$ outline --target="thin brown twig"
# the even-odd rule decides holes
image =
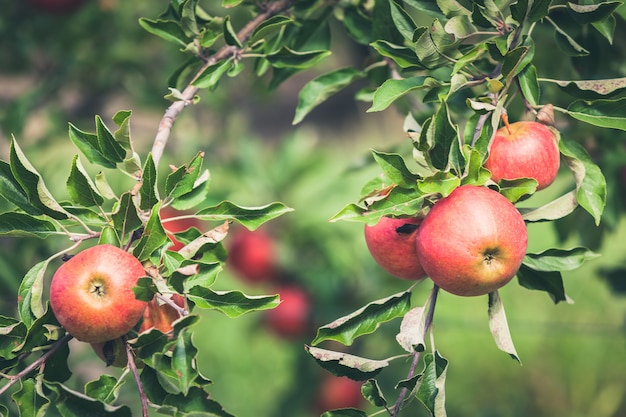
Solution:
[[[28,366],[21,371],[15,375],[11,376],[5,376],[10,380],[4,387],[0,388],[0,395],[4,394],[6,391],[23,377],[27,375],[34,370],[44,365],[47,360],[61,347],[69,342],[72,337],[68,332],[62,338],[58,340],[40,357]]]
[[[434,285],[430,297],[429,305],[425,321],[423,338],[425,339],[427,333],[429,332],[433,322],[434,314],[439,288],[437,285]],[[401,409],[405,399],[410,390],[405,387],[401,391],[390,414],[391,417],[397,417]],[[415,376],[416,370],[421,354],[418,350],[413,353],[413,358],[406,380],[410,379]]]
[[[199,88],[193,85],[194,81],[210,66],[239,52],[239,47],[227,45],[220,49],[213,55],[207,59],[205,63],[195,75],[190,83],[183,89],[181,100],[172,103],[167,109],[160,122],[153,144],[151,154],[156,167],[157,166],[163,154],[166,145],[169,138],[172,127],[175,121],[184,108],[192,102],[199,89]],[[265,9],[251,20],[237,33],[237,37],[242,43],[248,40],[256,28],[263,22],[279,13],[283,12],[293,4],[294,0],[282,0],[276,1],[268,2]]]
[[[128,366],[132,373],[139,392],[140,400],[142,408],[142,417],[149,417],[148,410],[148,399],[141,381],[135,361],[134,355],[131,347],[125,335],[122,339],[124,343],[127,356],[127,360]]]

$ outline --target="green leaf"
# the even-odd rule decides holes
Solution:
[[[511,5],[511,12],[512,16],[518,23],[523,23],[525,19],[528,23],[533,23],[544,18],[548,15],[550,4],[553,2],[550,0],[519,0]]]
[[[126,151],[122,145],[118,143],[113,134],[103,122],[100,116],[95,116],[96,124],[96,133],[99,147],[102,154],[106,158],[113,163],[120,163],[124,161],[126,155]]]
[[[31,204],[26,194],[23,190],[21,186],[12,173],[10,164],[0,160],[0,195],[19,208],[29,214],[34,215],[38,215],[42,214],[40,210]]]
[[[384,40],[378,40],[370,44],[378,53],[384,57],[387,57],[391,59],[402,68],[424,68],[414,51],[408,47],[396,45]]]
[[[191,38],[197,38],[199,34],[198,24],[197,23],[196,14],[197,0],[191,1],[183,1],[182,6],[180,20],[181,28],[186,35]]]
[[[547,293],[553,301],[556,304],[562,301],[571,302],[569,298],[565,293],[562,277],[560,272],[556,271],[537,271],[528,266],[523,263],[517,272],[517,276],[519,284],[527,289],[543,291]]]
[[[609,97],[621,94],[626,90],[626,77],[621,78],[590,80],[571,81],[548,79],[539,79],[540,82],[554,84],[561,88],[565,92],[575,97],[586,100],[591,100],[605,97]]]
[[[10,149],[10,161],[11,171],[15,179],[21,187],[23,192],[28,198],[30,204],[42,213],[56,219],[64,219],[68,217],[68,213],[54,198],[46,186],[41,176],[26,157],[14,138],[12,138]]]
[[[510,356],[521,364],[521,362],[513,343],[509,329],[504,307],[501,299],[497,291],[495,291],[489,294],[489,306],[488,310],[489,322],[489,327],[497,347],[502,351],[510,355]]]
[[[401,187],[405,187],[409,188],[415,186],[416,181],[420,179],[420,176],[411,172],[406,165],[404,160],[400,155],[396,154],[379,152],[380,151],[372,151],[374,158],[384,174],[392,183]]]
[[[377,201],[366,207],[362,207],[355,204],[349,204],[341,210],[330,219],[331,222],[341,220],[361,222],[371,225],[375,224],[381,217],[385,216],[389,217],[408,216],[415,215],[422,207],[425,195],[419,190],[394,187],[384,198]]]
[[[559,147],[560,151],[565,158],[567,164],[574,174],[576,182],[576,197],[578,204],[593,216],[597,226],[600,222],[602,213],[605,207],[607,190],[606,181],[599,167],[595,164],[582,145],[576,142],[571,141],[559,140]]]
[[[68,365],[68,359],[70,351],[69,345],[67,343],[63,343],[52,356],[49,357],[46,361],[43,370],[43,376],[45,381],[62,383],[70,379],[72,375]]]
[[[449,117],[447,103],[442,103],[434,117],[434,121],[430,126],[432,129],[432,136],[434,139],[433,145],[428,153],[433,166],[439,170],[445,171],[449,169],[451,165],[454,166],[461,151],[460,147],[458,134]],[[460,167],[457,167],[457,171],[461,172]]]
[[[175,199],[189,193],[198,186],[197,182],[203,172],[201,169],[204,158],[204,152],[199,152],[188,164],[180,167],[168,175],[166,179],[165,188],[166,195],[170,198]],[[204,175],[208,177],[208,172]]]
[[[223,313],[229,317],[234,318],[250,312],[275,308],[279,303],[279,295],[263,296],[249,296],[239,291],[213,291],[207,288],[196,286],[189,290],[187,296],[197,307],[205,309],[215,309]]]
[[[225,41],[227,45],[235,46],[239,48],[243,48],[243,45],[239,39],[238,40],[237,34],[233,28],[231,22],[230,15],[226,15],[224,19],[223,24],[223,32]]]
[[[68,193],[72,202],[87,207],[103,205],[104,199],[99,193],[95,185],[89,177],[81,163],[77,155],[75,155],[72,164],[71,170],[66,184]]]
[[[229,201],[223,201],[217,205],[200,210],[196,215],[200,220],[219,221],[233,220],[238,222],[250,230],[254,230],[259,227],[264,223],[294,210],[279,202],[271,203],[267,205],[258,207],[245,207],[239,206]]]
[[[341,343],[345,345],[351,345],[357,337],[375,332],[378,327],[382,324],[404,315],[409,311],[411,292],[407,291],[368,303],[367,305],[352,313],[319,328],[316,337],[310,344],[315,345],[327,340],[333,340]]]
[[[148,220],[142,235],[134,250],[135,256],[141,261],[147,260],[152,253],[164,245],[168,240],[166,232],[161,223],[159,215],[160,204],[156,203],[152,208],[151,214]]]
[[[187,395],[180,394],[174,395],[168,395],[162,400],[163,410],[177,410],[175,414],[169,411],[164,414],[185,417],[234,417],[233,415],[225,411],[219,403],[212,399],[209,393],[198,387],[191,387]]]
[[[514,203],[526,196],[532,195],[536,190],[538,182],[535,179],[524,178],[520,179],[510,180],[501,179],[498,184],[500,188],[499,192],[503,195],[510,201]]]
[[[18,309],[21,320],[25,323],[27,327],[30,327],[36,319],[43,316],[45,312],[43,305],[42,299],[44,284],[44,277],[50,258],[36,264],[29,270],[23,278],[18,291]]]
[[[157,187],[157,173],[155,164],[151,154],[149,154],[144,165],[141,180],[141,185],[139,189],[139,208],[142,210],[149,210],[159,202]]]
[[[556,199],[551,201],[543,206],[536,208],[518,208],[525,221],[530,222],[539,222],[556,220],[566,216],[574,211],[578,204],[576,196],[576,189]]]
[[[198,372],[195,368],[195,358],[197,354],[197,349],[194,347],[191,339],[192,333],[186,329],[178,334],[172,355],[172,370],[178,377],[179,388],[184,395],[187,395],[193,383],[198,376]]]
[[[315,78],[307,83],[302,89],[299,94],[298,104],[293,121],[294,125],[302,121],[306,115],[310,113],[313,109],[333,95],[349,85],[356,80],[364,77],[364,73],[352,67],[346,67],[327,73]]]
[[[386,407],[387,403],[382,391],[379,386],[378,382],[374,379],[370,379],[362,385],[361,390],[363,397],[369,401],[373,405],[377,407]]]
[[[282,15],[278,15],[270,18],[266,20],[256,27],[251,35],[249,40],[249,44],[253,44],[261,40],[268,39],[275,33],[284,27],[290,24],[294,23],[294,20],[286,16]]]
[[[55,225],[47,220],[35,217],[28,214],[13,212],[0,213],[0,235],[19,237],[34,237],[44,238],[57,233]]]
[[[103,374],[96,380],[88,382],[85,386],[85,394],[90,397],[109,404],[115,401],[119,395],[119,391],[124,382],[123,380],[118,381],[117,378],[110,375]]]
[[[353,380],[362,381],[372,378],[390,364],[387,360],[374,360],[361,357],[342,352],[338,352],[309,346],[305,346],[305,350],[313,357],[320,366],[337,376],[345,376]]]
[[[524,259],[524,264],[537,271],[567,271],[576,269],[581,266],[584,262],[594,259],[601,255],[595,253],[584,247],[577,247],[569,250],[555,249],[549,249],[539,253],[527,253]]]
[[[625,3],[618,1],[606,1],[598,4],[581,5],[570,2],[567,2],[567,10],[575,21],[580,24],[585,24],[603,21],[613,14],[616,9]]]
[[[448,361],[435,350],[434,354],[429,353],[425,355],[424,359],[425,365],[423,372],[418,384],[416,397],[429,411],[434,417],[446,417],[445,402],[445,383],[448,365]]]
[[[427,316],[425,307],[415,307],[407,312],[404,316],[400,327],[400,331],[396,336],[397,341],[403,349],[410,353],[423,351],[425,347],[425,326],[426,316]]]
[[[553,21],[551,19],[550,22],[555,29],[555,37],[557,44],[561,50],[561,51],[570,56],[586,56],[591,53],[581,45],[570,35]]]
[[[430,83],[425,82],[431,78],[424,76],[415,76],[405,79],[388,79],[375,91],[372,106],[366,111],[371,112],[381,111],[389,107],[392,103],[411,91],[431,87]]]
[[[7,317],[0,315],[0,358],[5,359],[14,359],[17,355],[14,351],[22,344],[27,334],[27,327],[25,323],[12,317]]]
[[[506,54],[502,66],[502,74],[506,79],[508,84],[510,84],[510,80],[522,71],[529,63],[524,58],[529,54],[530,48],[527,46],[521,46],[514,49]]]
[[[233,62],[233,57],[223,60],[209,66],[202,71],[192,83],[195,87],[202,89],[208,89],[211,91],[216,87],[221,78],[232,66]]]
[[[161,20],[159,19],[155,20],[144,18],[140,18],[139,23],[146,31],[167,41],[178,44],[185,47],[191,40],[185,33],[178,22],[171,20]]]
[[[316,50],[300,52],[291,49],[283,45],[279,50],[267,55],[266,57],[273,67],[278,68],[285,68],[306,69],[315,65],[326,57],[332,53],[328,50]]]
[[[616,100],[602,100],[588,101],[578,100],[571,103],[567,110],[555,107],[555,110],[561,111],[576,119],[592,125],[607,128],[611,128],[626,131],[626,98],[621,98]]]
[[[532,63],[519,73],[517,78],[523,95],[526,100],[533,106],[538,106],[540,102],[540,94],[541,90],[537,76],[537,72],[536,68]]]
[[[409,42],[413,42],[413,36],[417,26],[413,20],[410,14],[405,11],[400,1],[396,0],[389,0],[391,16],[395,26],[405,39],[405,40]]]
[[[119,231],[121,237],[137,229],[142,226],[142,222],[137,212],[133,196],[131,192],[126,192],[121,197],[116,211],[111,216],[115,229]]]
[[[115,140],[127,150],[133,151],[133,149],[130,132],[130,119],[133,111],[127,110],[120,110],[113,116],[113,120],[116,125],[118,125],[118,129],[113,133]]]
[[[116,163],[110,160],[108,156],[104,154],[100,148],[98,141],[98,137],[96,135],[80,130],[70,123],[69,126],[69,135],[70,139],[74,144],[83,154],[89,162],[108,168],[112,169],[116,167]]]
[[[58,383],[46,383],[47,387],[55,391],[58,397],[55,401],[55,406],[63,417],[105,416],[108,417],[131,417],[131,410],[126,406],[113,406],[103,403]]]
[[[13,394],[11,398],[17,407],[20,416],[44,417],[46,415],[50,405],[50,400],[42,395],[41,391],[38,386],[41,383],[32,378],[21,380],[21,389],[17,392]]]

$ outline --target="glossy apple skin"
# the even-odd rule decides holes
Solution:
[[[537,190],[545,189],[556,179],[560,164],[560,154],[556,137],[549,128],[539,122],[521,121],[509,125],[509,129],[505,127],[498,129],[490,146],[489,156],[485,163],[485,167],[491,172],[493,181],[498,182],[502,179],[511,180],[521,178],[532,178],[538,181]]]
[[[173,330],[172,323],[180,317],[179,313],[173,306],[166,304],[160,304],[156,298],[153,298],[148,304],[143,313],[143,320],[138,331],[140,334],[153,328],[157,329],[163,333],[167,334]],[[178,294],[172,294],[172,301],[178,306],[185,309],[185,298]]]
[[[395,218],[383,217],[373,226],[366,225],[364,229],[365,240],[370,253],[376,262],[388,273],[399,278],[409,280],[418,280],[424,278],[426,274],[419,261],[415,242],[416,234],[422,219],[416,218]]]
[[[50,288],[50,304],[57,319],[67,332],[80,341],[92,343],[104,342],[118,338],[130,331],[140,320],[147,303],[136,299],[132,290],[140,277],[146,276],[143,266],[133,255],[117,247],[105,244],[91,247],[80,252],[59,267],[53,276]]]
[[[297,338],[307,333],[310,327],[311,309],[311,301],[309,295],[301,288],[295,285],[282,285],[277,290],[280,296],[281,302],[276,308],[266,311],[266,322],[270,329],[279,336],[286,338]]]
[[[228,246],[228,253],[227,264],[236,274],[240,278],[244,281],[252,284],[271,281],[278,275],[276,261],[277,255],[273,239],[269,234],[262,230],[250,231],[246,229],[239,229],[234,233],[231,241]]]
[[[461,296],[479,296],[495,291],[510,281],[519,269],[526,252],[528,237],[526,226],[521,215],[514,205],[499,193],[486,187],[465,185],[455,189],[450,195],[436,202],[424,219],[417,233],[416,244],[419,259],[429,277],[443,290]]]

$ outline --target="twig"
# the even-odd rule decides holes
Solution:
[[[131,347],[128,341],[126,336],[123,336],[122,339],[124,343],[126,351],[128,367],[129,367],[133,375],[136,384],[138,388],[142,409],[142,417],[149,417],[148,410],[148,399],[142,384],[135,361],[134,355]]]
[[[49,350],[36,360],[17,374],[12,376],[5,376],[10,380],[4,387],[0,388],[0,395],[4,394],[7,390],[23,377],[25,376],[34,370],[44,365],[44,364],[59,348],[67,343],[73,336],[68,333],[66,333],[62,338],[58,340],[51,346]]]
[[[439,287],[435,284],[430,295],[430,300],[426,318],[425,321],[423,338],[425,339],[426,334],[429,332],[432,325]],[[391,417],[397,417],[404,401],[409,391],[409,389],[405,387],[401,391],[397,399],[392,412],[390,414]],[[415,351],[413,354],[413,359],[406,380],[410,379],[415,376],[416,369],[420,358],[421,352]]]
[[[154,140],[151,152],[155,166],[158,166],[160,160],[170,135],[171,129],[175,121],[183,109],[190,103],[191,103],[199,88],[193,85],[194,81],[203,73],[205,69],[214,64],[231,56],[240,50],[234,46],[226,45],[220,49],[213,55],[207,59],[205,63],[195,75],[191,82],[187,85],[183,91],[181,100],[174,102],[169,106],[161,120]],[[287,9],[291,6],[294,0],[281,0],[279,1],[268,2],[266,8],[249,22],[237,33],[237,37],[242,43],[249,39],[256,27],[266,20]]]

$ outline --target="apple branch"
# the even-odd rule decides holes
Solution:
[[[43,354],[36,360],[28,366],[21,371],[15,375],[4,375],[9,381],[4,387],[0,388],[0,396],[4,394],[7,390],[22,378],[27,375],[31,372],[43,366],[48,359],[61,347],[69,342],[69,341],[73,336],[68,333],[66,333],[63,337],[55,342],[50,348],[50,349]]]
[[[139,392],[140,400],[142,408],[142,417],[149,417],[148,408],[148,399],[141,381],[135,361],[134,355],[131,347],[126,336],[123,336],[122,340],[123,340],[127,356],[127,360],[128,366],[132,373]]]
[[[194,81],[199,77],[206,68],[235,54],[241,51],[236,46],[226,45],[217,51],[217,52],[207,59],[205,63],[194,76],[192,80],[183,90],[181,99],[171,104],[167,109],[159,124],[151,152],[155,166],[158,166],[161,157],[170,135],[171,130],[175,121],[184,108],[191,103],[199,88],[193,85]],[[267,2],[264,9],[243,27],[237,34],[237,38],[243,43],[248,40],[256,28],[259,25],[270,18],[288,9],[295,0],[281,0],[275,1]]]
[[[431,328],[433,322],[434,314],[439,288],[435,283],[431,292],[424,328],[423,339],[425,339]],[[398,416],[406,397],[409,392],[409,389],[405,387],[401,391],[394,405],[393,409],[390,413],[390,417],[396,417]],[[420,360],[421,352],[415,350],[412,354],[413,358],[406,380],[410,379],[415,376],[415,373]]]

